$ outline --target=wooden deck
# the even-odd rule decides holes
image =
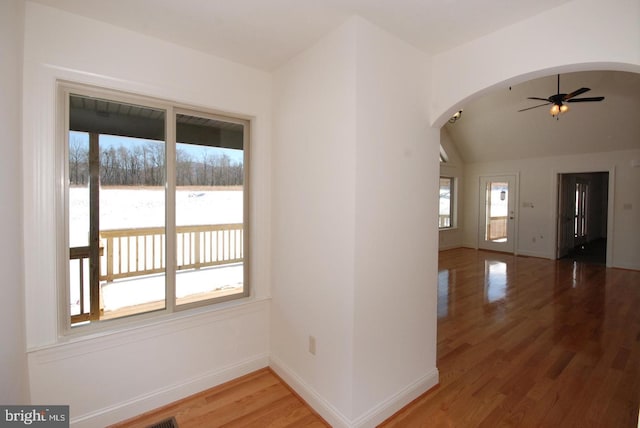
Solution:
[[[440,269],[438,317],[438,367],[440,371],[440,385],[416,400],[384,423],[383,427],[600,427],[633,428],[638,427],[638,404],[640,400],[640,272],[606,268],[602,266],[513,256],[467,249],[440,252]],[[315,414],[269,370],[265,369],[117,426],[122,427],[142,427],[174,415],[181,428],[226,426],[281,427],[327,426],[324,421]]]

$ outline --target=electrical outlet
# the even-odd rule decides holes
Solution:
[[[313,336],[309,336],[308,341],[308,347],[309,353],[313,354],[311,355],[316,355],[316,338]]]

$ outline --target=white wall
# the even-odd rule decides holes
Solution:
[[[435,363],[436,297],[436,221],[439,132],[427,127],[427,86],[430,63],[425,55],[360,18],[353,18],[275,73],[274,96],[273,255],[272,366],[334,426],[374,426],[437,382]],[[318,353],[314,356],[307,352],[308,335],[316,337]]]
[[[24,298],[24,282],[21,268],[23,264],[21,231],[22,227],[22,203],[20,177],[22,173],[20,145],[21,138],[22,72],[22,54],[24,23],[24,3],[20,0],[0,1],[0,72],[0,151],[0,233],[3,243],[0,247],[0,270],[2,274],[2,299],[0,299],[0,336],[2,343],[0,347],[0,404],[24,404],[28,402],[28,390],[25,349]]]
[[[31,397],[32,402],[70,404],[73,426],[103,426],[169,402],[264,366],[268,364],[269,336],[268,332],[270,280],[269,236],[270,224],[270,166],[271,78],[269,74],[98,22],[32,3],[27,3],[24,60],[24,136],[23,149],[25,270],[27,335]],[[63,79],[132,92],[253,117],[251,171],[251,274],[252,298],[239,304],[230,304],[224,309],[206,308],[177,314],[86,337],[59,337],[56,282],[62,282],[60,266],[67,262],[63,251],[57,250],[56,237],[65,231],[59,194],[63,185],[56,175],[55,104],[55,79]]]
[[[445,126],[440,129],[440,144],[448,156],[448,162],[440,164],[440,176],[452,177],[455,179],[454,186],[454,227],[452,228],[439,230],[439,250],[443,250],[461,247],[463,242],[464,216],[463,214],[465,210],[464,187],[465,182],[464,173],[464,163]]]
[[[437,244],[437,220],[439,161],[439,130],[430,128],[426,120],[428,113],[429,79],[431,63],[428,56],[366,21],[359,19],[357,23],[357,133],[356,174],[354,351],[353,415],[357,418],[355,425],[373,426],[380,415],[389,416],[437,382],[436,358]]]
[[[632,269],[640,269],[640,194],[637,189],[640,185],[640,167],[632,167],[631,160],[640,160],[640,150],[633,151],[607,152],[591,154],[487,163],[467,164],[465,171],[467,176],[465,191],[466,204],[465,217],[464,244],[471,247],[477,246],[477,238],[479,195],[479,176],[504,173],[520,173],[519,197],[520,205],[516,211],[518,225],[516,247],[516,252],[520,254],[555,259],[555,245],[557,201],[557,174],[563,173],[597,172],[610,171],[609,181],[610,185],[609,197],[612,210],[609,211],[608,243],[612,251],[611,266]],[[533,208],[521,206],[523,202],[532,202]]]
[[[504,87],[549,74],[551,69],[560,72],[606,69],[640,72],[640,3],[636,0],[615,0],[604,2],[600,0],[574,0],[456,48],[435,56],[434,60],[433,97],[431,101],[431,121],[440,127],[469,97],[479,95],[497,85]]]
[[[271,340],[271,365],[333,425],[339,426],[351,417],[351,403],[354,277],[355,177],[356,100],[355,73],[356,35],[354,25],[343,25],[281,68],[274,74],[273,201],[272,254],[273,262]],[[315,356],[307,352],[309,335],[316,337],[317,351]]]

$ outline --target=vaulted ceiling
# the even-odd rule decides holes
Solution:
[[[454,123],[447,123],[444,128],[455,145],[464,162],[479,162],[588,153],[621,150],[640,149],[640,74],[616,71],[591,71],[564,74],[560,75],[560,93],[570,93],[582,87],[592,90],[576,98],[586,97],[605,96],[602,102],[569,103],[570,110],[554,119],[549,112],[550,105],[521,112],[517,111],[545,103],[526,99],[532,97],[547,98],[557,92],[557,75],[552,75],[509,87],[498,88],[461,106],[463,110],[461,118]]]

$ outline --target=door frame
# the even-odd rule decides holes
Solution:
[[[607,218],[607,237],[606,260],[606,267],[612,267],[613,256],[614,226],[615,188],[615,176],[616,166],[608,166],[600,168],[596,167],[567,170],[557,170],[553,171],[551,192],[553,203],[553,214],[552,218],[556,221],[553,228],[554,234],[554,244],[553,257],[557,260],[560,256],[559,242],[560,238],[559,234],[560,212],[559,195],[560,197],[560,176],[563,174],[585,174],[599,172],[608,172],[608,195]]]
[[[558,194],[556,220],[556,234],[557,238],[555,259],[559,259],[568,255],[575,245],[574,231],[575,225],[575,220],[574,216],[575,208],[575,177],[571,174],[558,174]]]
[[[484,229],[486,225],[482,222],[483,216],[483,210],[485,210],[485,190],[481,187],[483,180],[495,178],[498,180],[504,178],[513,179],[514,188],[509,190],[513,201],[513,219],[510,219],[513,225],[513,237],[509,237],[513,243],[513,249],[508,251],[496,249],[488,249],[494,251],[502,251],[511,254],[518,255],[518,224],[519,214],[518,210],[519,204],[519,196],[520,172],[511,172],[509,173],[482,174],[478,176],[477,189],[478,187],[478,210],[476,240],[478,249],[487,249],[482,247],[482,242],[481,235],[484,235]]]

